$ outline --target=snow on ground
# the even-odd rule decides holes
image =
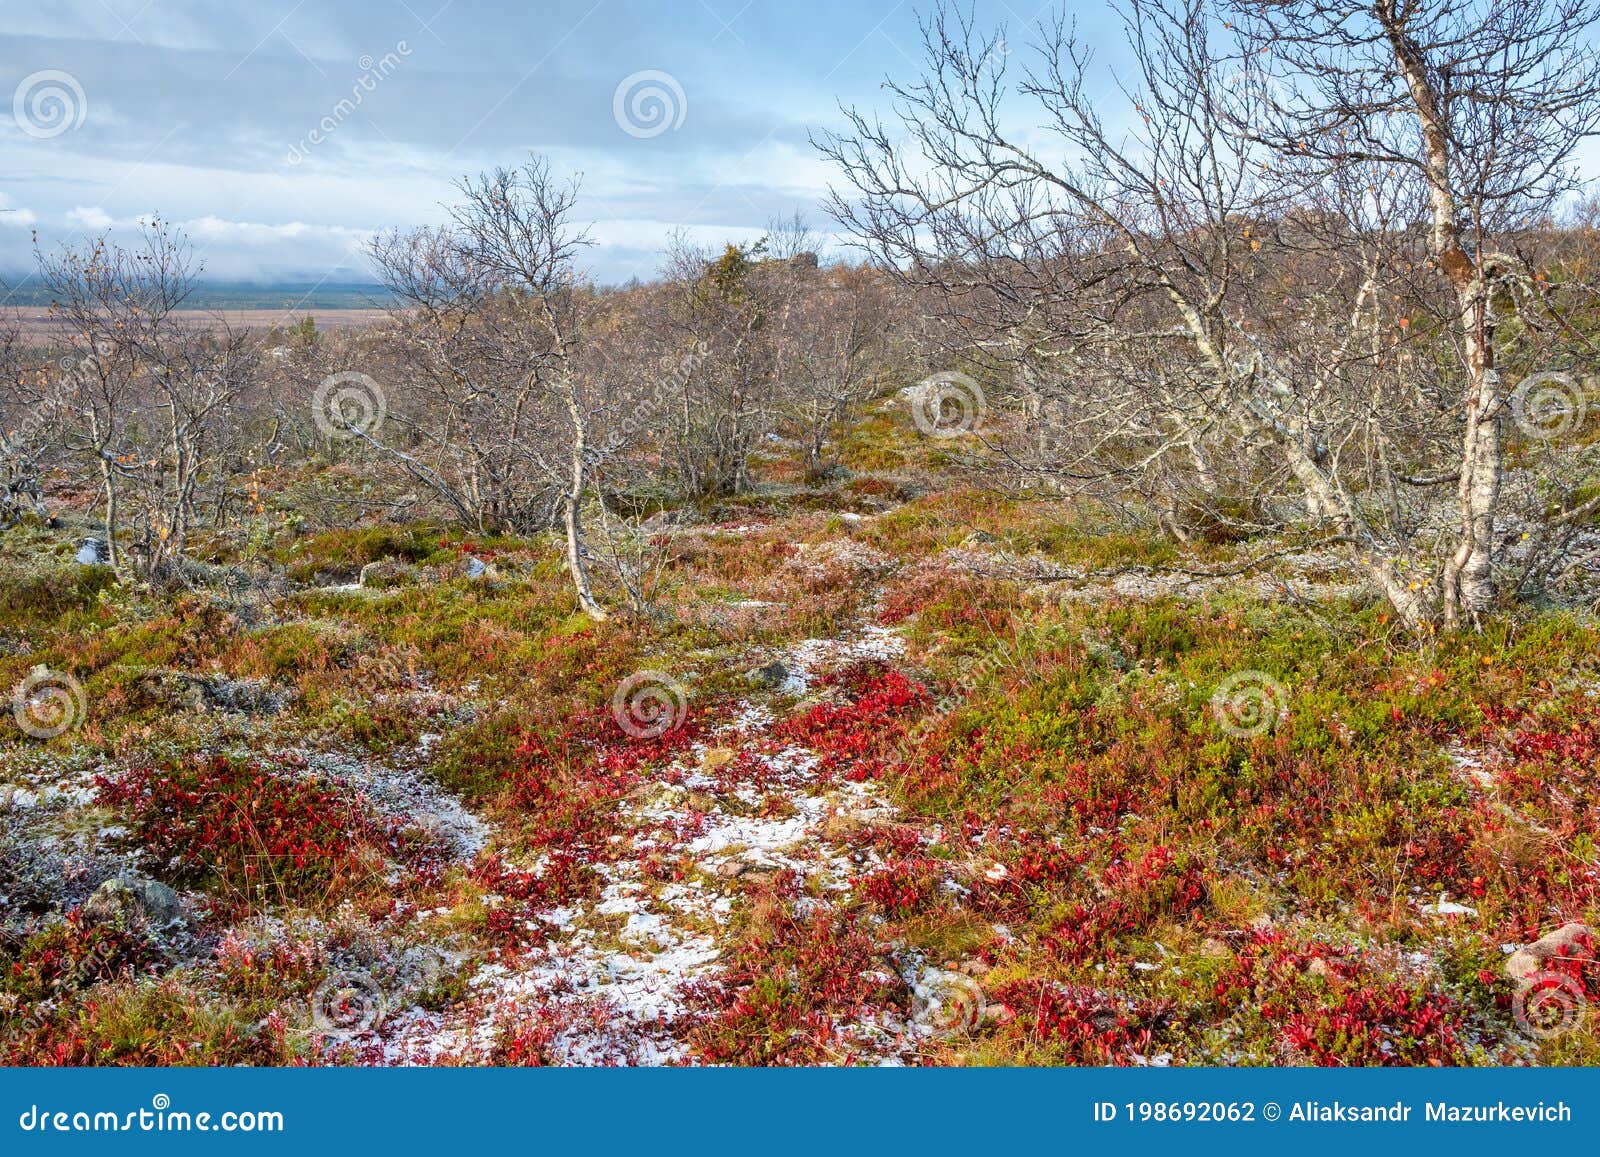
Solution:
[[[547,1051],[565,1064],[676,1064],[691,1060],[682,1037],[686,985],[715,976],[719,968],[718,934],[734,911],[733,891],[787,867],[814,881],[823,894],[847,891],[851,876],[875,864],[875,854],[863,865],[823,830],[841,814],[857,821],[885,822],[896,814],[872,784],[824,783],[812,752],[770,741],[774,715],[765,705],[749,701],[723,728],[688,751],[667,775],[618,805],[637,852],[690,853],[703,875],[664,885],[644,878],[638,854],[596,866],[607,881],[592,907],[553,907],[538,914],[548,943],[513,958],[482,963],[467,981],[467,996],[446,1013],[405,1009],[384,1024],[379,1056],[387,1064],[425,1064],[447,1059],[481,1063],[504,1041],[530,1025],[545,1030]],[[790,675],[777,694],[802,694],[826,671],[862,658],[893,659],[902,653],[903,641],[890,631],[873,625],[841,638],[804,640],[778,657]],[[917,1031],[892,1016],[845,1028],[843,1034],[881,1063],[897,1063]],[[728,790],[729,751],[738,753],[760,788],[737,782]],[[373,795],[393,786],[374,780]],[[724,768],[721,780],[707,771]],[[724,795],[710,794],[721,781]]]
[[[470,861],[487,843],[489,831],[483,822],[421,771],[328,754],[309,755],[307,764],[312,771],[340,779],[359,792],[379,814],[406,822],[432,838],[456,861]],[[425,754],[437,737],[424,735],[421,749]]]

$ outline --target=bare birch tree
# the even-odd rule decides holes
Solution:
[[[212,480],[225,440],[232,435],[229,408],[254,371],[254,344],[216,317],[203,326],[179,314],[192,294],[201,268],[185,238],[160,220],[147,223],[140,247],[127,250],[102,238],[84,247],[37,255],[42,278],[52,297],[52,313],[67,324],[71,352],[66,359],[61,404],[70,417],[63,432],[66,449],[98,479],[103,498],[103,519],[111,565],[122,573],[129,571],[121,534],[125,524],[132,532],[133,572],[151,579],[179,578],[190,537],[197,523],[202,487]]]
[[[1497,468],[1492,407],[1440,407],[1427,349],[1408,313],[1428,305],[1427,289],[1414,283],[1411,222],[1419,206],[1442,201],[1406,175],[1429,170],[1425,132],[1393,127],[1417,102],[1404,85],[1374,125],[1391,134],[1387,152],[1335,143],[1360,134],[1353,121],[1295,103],[1313,60],[1345,27],[1292,38],[1290,8],[1312,21],[1331,5],[1268,5],[1264,15],[1227,17],[1197,0],[1132,0],[1120,8],[1135,68],[1114,86],[1121,108],[1090,80],[1088,49],[1060,19],[1045,29],[1014,87],[999,33],[980,33],[968,18],[943,9],[924,27],[927,73],[918,83],[893,85],[898,125],[851,113],[851,130],[818,142],[848,179],[832,209],[880,264],[908,283],[937,291],[958,346],[1027,373],[1015,393],[1029,418],[1041,417],[1047,452],[1026,465],[1124,494],[1155,485],[1173,522],[1189,495],[1216,508],[1218,492],[1269,499],[1255,530],[1273,527],[1272,491],[1292,487],[1314,533],[1345,544],[1403,622],[1416,631],[1484,610]],[[1508,41],[1489,55],[1518,103],[1567,110],[1563,128],[1530,152],[1531,121],[1501,132],[1459,133],[1492,153],[1517,146],[1503,198],[1522,223],[1561,189],[1560,165],[1591,126],[1592,100],[1579,84],[1558,99],[1526,45],[1580,60],[1573,32],[1586,18],[1569,11],[1558,21],[1540,17],[1533,41]],[[1444,555],[1423,539],[1403,488],[1438,484],[1440,475],[1461,485],[1462,532]],[[1368,93],[1393,80],[1398,61],[1325,56],[1326,83]],[[1476,384],[1494,383],[1481,325],[1493,293],[1468,278],[1476,337],[1466,339],[1466,314],[1456,310],[1468,364],[1483,363]],[[1437,459],[1451,427],[1470,461],[1455,472]],[[1481,218],[1490,206],[1492,156],[1477,162]],[[1024,135],[1011,126],[1019,100],[1044,127]],[[1280,71],[1273,55],[1286,38],[1299,55]],[[1441,4],[1464,29],[1469,5]],[[1297,138],[1283,131],[1286,108],[1301,119]],[[1389,44],[1380,15],[1367,45]]]
[[[360,430],[361,437],[395,459],[447,501],[467,524],[524,528],[541,479],[554,486],[564,535],[566,561],[581,609],[598,620],[607,614],[591,590],[582,511],[589,485],[594,401],[587,394],[577,361],[591,292],[578,278],[574,260],[587,239],[569,224],[578,189],[553,178],[545,161],[535,157],[518,168],[500,168],[460,182],[461,198],[443,227],[380,237],[371,250],[380,275],[399,301],[396,320],[436,395],[426,412],[399,419],[412,425],[436,452],[431,462],[402,448],[381,431]]]
[[[1442,283],[1451,307],[1437,319],[1459,358],[1461,447],[1456,480],[1459,526],[1439,580],[1446,623],[1485,614],[1495,602],[1496,520],[1502,482],[1504,429],[1514,387],[1500,370],[1501,345],[1519,336],[1507,330],[1560,325],[1547,309],[1549,287],[1516,242],[1547,220],[1561,198],[1578,186],[1571,162],[1580,143],[1600,126],[1600,62],[1592,42],[1600,8],[1586,0],[1291,0],[1267,5],[1234,4],[1234,18],[1246,32],[1246,47],[1272,79],[1270,108],[1259,133],[1289,164],[1345,171],[1358,168],[1386,171],[1418,185],[1426,203],[1427,270]]]

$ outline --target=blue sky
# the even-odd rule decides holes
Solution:
[[[829,225],[817,206],[833,174],[807,141],[808,130],[839,124],[838,103],[880,106],[883,76],[914,76],[920,56],[916,0],[751,0],[580,0],[574,3],[447,0],[0,0],[0,273],[13,277],[31,267],[32,231],[47,245],[111,231],[124,233],[155,211],[186,228],[214,278],[354,281],[368,278],[360,247],[372,229],[437,222],[459,175],[541,152],[558,171],[583,173],[581,212],[598,244],[585,257],[590,271],[607,282],[654,275],[665,239],[676,229],[706,243],[754,238],[770,219],[803,209],[817,228]],[[1026,0],[983,0],[979,19],[1007,23],[1013,37],[1052,6]],[[1088,31],[1111,26],[1102,3],[1077,6]]]

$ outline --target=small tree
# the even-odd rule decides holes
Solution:
[[[104,524],[111,565],[122,573],[128,567],[119,535],[131,523],[134,571],[147,578],[179,578],[204,483],[215,481],[217,457],[234,431],[229,417],[235,396],[255,372],[254,345],[217,317],[202,325],[180,313],[191,295],[201,268],[185,238],[159,219],[144,226],[142,245],[129,251],[103,237],[82,248],[37,255],[42,279],[52,296],[52,313],[67,324],[71,349],[62,384],[62,405],[71,418],[64,426],[64,445],[99,478],[104,504]]]
[[[592,403],[576,364],[591,292],[578,280],[574,258],[587,239],[568,224],[578,188],[552,179],[547,163],[536,157],[517,169],[500,168],[460,182],[461,199],[444,227],[384,235],[374,242],[372,256],[383,280],[400,304],[394,313],[406,356],[424,373],[424,388],[432,394],[425,409],[398,418],[422,439],[431,457],[406,451],[380,429],[352,431],[402,465],[446,501],[468,526],[526,528],[539,504],[540,482],[552,489],[560,508],[567,564],[581,608],[597,620],[606,616],[590,585],[582,515],[590,470]]]
[[[40,476],[58,434],[59,411],[56,383],[47,367],[35,364],[23,353],[17,325],[12,324],[0,329],[0,528],[12,526],[25,517],[48,518],[41,487]]]
[[[1561,198],[1578,186],[1572,163],[1578,146],[1600,126],[1600,58],[1592,43],[1600,9],[1592,0],[1286,0],[1268,5],[1233,3],[1234,20],[1246,31],[1245,48],[1274,83],[1257,135],[1298,170],[1375,172],[1415,188],[1427,216],[1425,274],[1436,279],[1449,304],[1433,318],[1459,362],[1460,451],[1456,468],[1457,528],[1439,580],[1446,624],[1483,615],[1495,602],[1496,524],[1504,472],[1505,420],[1515,398],[1501,359],[1516,363],[1517,351],[1504,346],[1563,323],[1550,307],[1552,290],[1520,243],[1544,225]]]

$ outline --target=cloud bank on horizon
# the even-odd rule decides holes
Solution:
[[[490,0],[352,0],[333,5],[287,0],[240,6],[213,0],[5,0],[0,60],[0,274],[11,280],[32,270],[33,235],[46,248],[110,233],[120,241],[153,213],[180,225],[202,254],[208,278],[346,282],[370,279],[362,248],[373,230],[437,222],[459,176],[540,152],[559,170],[582,175],[581,213],[595,242],[585,262],[596,277],[610,283],[657,273],[662,247],[676,230],[710,244],[758,238],[767,222],[802,210],[819,229],[827,225],[817,207],[832,174],[808,141],[811,130],[839,123],[838,102],[873,105],[885,72],[905,75],[921,56],[912,0],[816,0],[802,9],[772,0],[585,0],[508,5]],[[983,16],[1021,26],[1041,14],[1031,0],[1014,11],[1002,2],[979,8]]]

